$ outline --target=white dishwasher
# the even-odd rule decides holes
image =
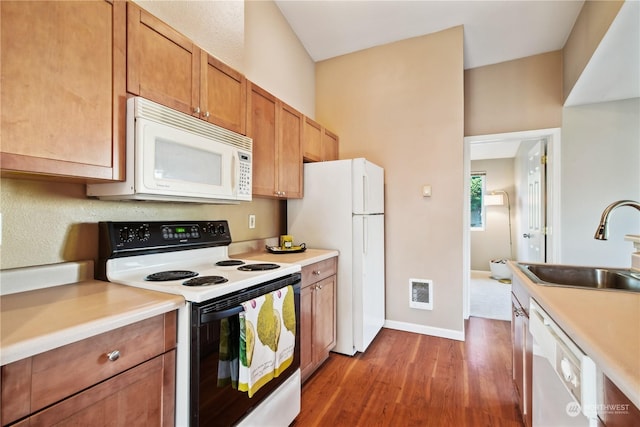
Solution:
[[[540,306],[531,298],[529,329],[533,337],[532,396],[532,407],[533,427],[550,427],[597,426],[597,377],[595,364],[562,330]]]

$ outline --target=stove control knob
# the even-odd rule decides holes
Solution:
[[[206,232],[207,232],[212,235],[215,235],[216,233],[216,224],[214,223],[208,223],[206,227]]]
[[[133,230],[127,227],[124,227],[119,230],[119,236],[121,241],[124,242],[130,242],[132,241],[134,237]]]
[[[148,226],[146,225],[142,225],[136,230],[137,238],[141,241],[145,241],[149,239],[150,235],[150,231]]]
[[[220,235],[224,235],[226,231],[225,226],[223,224],[219,224],[217,227],[217,233]]]

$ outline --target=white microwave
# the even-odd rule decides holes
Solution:
[[[87,195],[109,200],[140,200],[208,203],[230,203],[252,200],[252,139],[139,97],[132,97],[127,100],[126,145],[126,179],[122,182],[87,184]]]

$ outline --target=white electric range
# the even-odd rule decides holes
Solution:
[[[112,282],[156,291],[182,295],[188,303],[178,313],[178,345],[176,359],[176,426],[259,425],[268,418],[273,425],[288,426],[300,411],[299,332],[297,327],[295,362],[283,374],[269,382],[252,398],[228,385],[220,386],[218,366],[222,364],[219,356],[222,321],[235,325],[241,308],[240,303],[291,285],[295,291],[296,311],[299,323],[299,302],[300,266],[286,263],[261,263],[229,258],[228,251],[231,238],[227,220],[207,221],[99,222],[100,256],[97,269],[97,278]]]

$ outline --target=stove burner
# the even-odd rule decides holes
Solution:
[[[228,259],[230,260],[225,260],[219,261],[215,264],[218,266],[232,266],[243,265],[244,263],[244,261],[235,259]]]
[[[256,264],[249,264],[238,267],[238,270],[247,271],[253,271],[270,270],[279,268],[280,266],[276,264],[270,263],[258,263]]]
[[[147,281],[168,281],[184,279],[196,276],[199,274],[197,272],[182,270],[173,270],[171,271],[165,271],[151,274],[144,278]]]
[[[184,286],[203,286],[212,285],[225,283],[229,280],[221,276],[203,276],[192,279],[188,280],[183,283]]]

